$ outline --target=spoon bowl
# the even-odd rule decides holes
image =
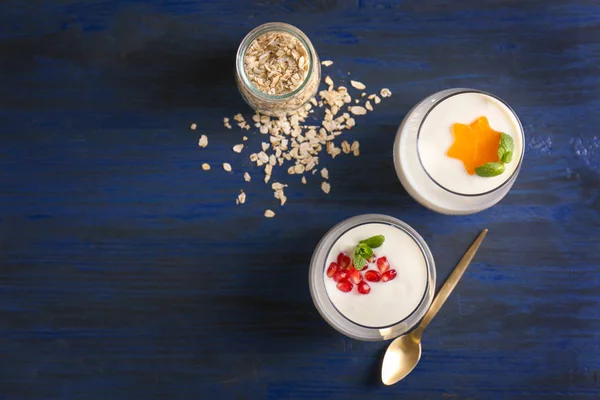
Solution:
[[[421,345],[420,338],[418,339],[411,334],[401,336],[392,342],[387,350],[383,361],[382,370],[382,382],[386,385],[392,385],[405,377],[415,368],[419,361],[421,356]]]
[[[421,356],[421,341],[422,333],[441,308],[454,289],[475,255],[488,230],[484,229],[478,236],[448,278],[435,298],[431,306],[420,323],[412,332],[398,337],[390,344],[384,356],[381,376],[382,382],[386,385],[391,385],[396,383],[405,377],[415,368],[419,361]]]

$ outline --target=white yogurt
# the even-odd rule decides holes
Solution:
[[[453,95],[437,104],[429,113],[423,122],[419,133],[418,144],[419,155],[424,168],[433,180],[445,188],[453,192],[470,195],[488,192],[503,184],[514,172],[517,167],[523,146],[519,123],[514,114],[505,104],[490,96],[481,93],[470,92]],[[491,128],[496,131],[503,132],[511,136],[514,142],[514,152],[512,161],[505,165],[506,169],[503,173],[495,177],[481,177],[477,175],[469,175],[461,161],[446,155],[448,150],[455,140],[452,131],[452,124],[459,123],[468,125],[481,116],[487,117]]]
[[[348,319],[359,325],[375,328],[380,328],[395,324],[405,319],[415,310],[422,300],[426,292],[428,279],[426,260],[420,247],[406,232],[399,228],[391,225],[380,223],[367,223],[350,229],[337,239],[329,252],[323,274],[326,290],[329,298],[337,310]],[[387,282],[367,282],[372,289],[368,295],[359,294],[355,284],[351,292],[345,293],[337,289],[335,281],[326,275],[325,271],[331,262],[335,262],[339,253],[344,251],[350,256],[359,241],[380,234],[385,236],[385,241],[382,246],[374,250],[377,257],[386,256],[390,264],[390,269],[394,269],[398,272],[396,278]],[[377,270],[376,265],[370,265],[369,269]]]

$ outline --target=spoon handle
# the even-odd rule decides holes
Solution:
[[[469,265],[479,248],[488,231],[486,228],[479,235],[453,270],[436,296],[432,304],[419,325],[415,330],[413,334],[416,337],[420,339],[424,330],[436,315],[454,289]]]

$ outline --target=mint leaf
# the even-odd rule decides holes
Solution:
[[[359,243],[356,247],[355,251],[355,255],[357,255],[367,259],[371,258],[373,255],[373,251],[371,247],[364,243]]]
[[[499,162],[489,162],[479,167],[475,168],[475,171],[478,176],[485,177],[492,177],[497,176],[501,174],[505,171],[505,167],[503,163]]]
[[[380,247],[384,242],[386,238],[382,235],[376,235],[364,240],[360,240],[360,244],[365,244],[371,248],[372,249]]]
[[[502,159],[506,151],[504,147],[501,146],[501,143],[498,148],[498,157],[501,162],[502,160]]]
[[[498,151],[498,156],[500,161],[505,163],[509,163],[512,159],[514,151],[514,142],[512,137],[506,133],[502,133],[501,136]]]
[[[353,261],[354,267],[355,269],[360,271],[360,270],[364,269],[367,263],[367,260],[361,256],[355,254],[354,260]]]
[[[367,263],[367,259],[371,258],[373,255],[373,250],[367,245],[363,243],[359,243],[356,247],[354,253],[354,257],[353,262],[355,269],[360,270],[364,269]]]

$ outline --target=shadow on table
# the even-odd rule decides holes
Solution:
[[[164,39],[148,42],[142,49],[130,52],[120,61],[124,64],[116,77],[119,82],[119,86],[131,92],[135,99],[149,107],[165,111],[182,107],[213,108],[225,106],[233,110],[246,110],[245,103],[239,94],[235,82],[235,64],[237,44],[231,43],[223,43],[216,47],[214,43],[187,40],[179,42]]]
[[[295,353],[312,350],[314,341],[328,341],[337,334],[320,316],[313,305],[308,288],[308,273],[311,255],[316,243],[312,238],[319,238],[324,232],[311,233],[297,231],[291,235],[286,234],[286,238],[276,239],[268,246],[276,250],[260,261],[261,266],[252,269],[256,272],[246,275],[246,286],[247,294],[237,306],[240,317],[244,319],[240,324],[250,327],[250,333],[262,334],[271,347]],[[260,347],[263,343],[257,343]]]

